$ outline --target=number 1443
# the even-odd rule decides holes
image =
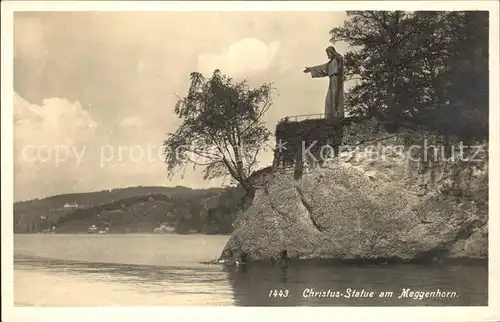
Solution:
[[[289,291],[285,289],[286,290],[278,289],[280,290],[275,289],[271,289],[269,292],[269,297],[285,297],[285,298],[289,296]]]

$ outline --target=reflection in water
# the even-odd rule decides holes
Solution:
[[[407,265],[337,266],[326,263],[291,263],[285,268],[264,263],[243,265],[236,267],[227,267],[212,265],[185,267],[97,263],[17,257],[15,261],[15,271],[37,271],[52,276],[59,275],[85,277],[86,283],[117,283],[140,295],[155,295],[154,298],[172,299],[172,304],[177,296],[190,301],[184,305],[297,306],[404,306],[452,305],[456,306],[487,305],[487,287],[488,277],[486,263],[470,263],[466,265],[453,265],[435,264],[431,266],[419,265]],[[456,292],[458,296],[454,298],[424,298],[419,300],[408,297],[399,299],[402,289],[409,288],[413,291],[427,291]],[[375,298],[346,298],[349,288],[357,290],[363,295],[373,291]],[[337,297],[322,298],[302,296],[327,291],[331,294],[338,292]],[[379,293],[393,291],[393,297],[379,298]]]

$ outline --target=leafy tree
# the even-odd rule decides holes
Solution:
[[[198,166],[203,166],[204,179],[210,179],[229,175],[244,188],[248,196],[253,196],[255,188],[249,178],[257,163],[257,157],[271,133],[264,125],[262,118],[272,104],[271,94],[273,89],[270,84],[264,84],[257,88],[250,88],[246,82],[236,82],[216,69],[211,78],[206,79],[201,73],[192,73],[190,86],[186,96],[179,99],[175,107],[175,113],[183,121],[175,133],[170,133],[163,144],[168,172],[172,175],[175,169],[181,168],[185,171],[187,165]]]
[[[488,93],[488,12],[436,12],[366,11],[353,11],[348,13],[349,18],[342,27],[333,28],[330,32],[332,42],[345,41],[354,49],[345,55],[346,80],[357,80],[357,84],[346,94],[346,105],[352,114],[375,116],[386,121],[398,124],[405,122],[410,125],[421,126],[448,136],[454,135],[464,139],[479,139],[487,137]]]

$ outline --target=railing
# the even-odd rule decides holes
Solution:
[[[281,121],[294,121],[296,122],[304,120],[315,119],[321,119],[325,118],[325,114],[323,113],[319,113],[321,114],[308,114],[302,115],[288,116],[284,118],[281,119]]]

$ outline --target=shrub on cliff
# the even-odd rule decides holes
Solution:
[[[178,101],[174,110],[178,117],[182,119],[182,123],[175,133],[170,133],[163,144],[165,152],[165,161],[170,174],[173,175],[175,170],[180,168],[184,169],[188,165],[204,167],[204,179],[210,179],[218,177],[229,176],[237,182],[246,190],[248,195],[253,195],[255,189],[249,179],[250,175],[257,164],[257,156],[270,136],[270,132],[263,123],[262,118],[272,104],[272,88],[270,84],[265,84],[257,88],[250,88],[246,82],[236,82],[216,69],[211,78],[206,79],[199,73],[192,73],[190,86],[187,95]]]

